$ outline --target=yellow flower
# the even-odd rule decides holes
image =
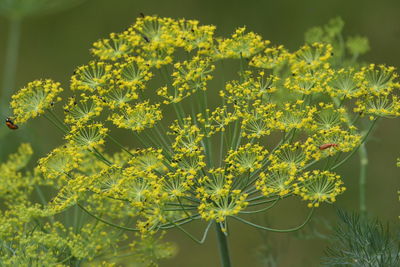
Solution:
[[[31,82],[25,87],[21,89],[16,94],[12,96],[11,106],[13,110],[15,123],[25,123],[28,119],[37,117],[39,115],[45,112],[45,110],[50,108],[57,102],[61,100],[61,98],[57,96],[64,90],[60,87],[60,83],[55,82],[49,79],[45,80],[38,80]]]
[[[73,125],[69,133],[65,137],[66,141],[67,139],[71,145],[76,147],[82,150],[95,148],[104,143],[106,134],[108,129],[104,127],[102,123],[94,123],[89,124],[85,125]]]
[[[279,67],[282,65],[290,58],[291,54],[285,49],[283,45],[278,46],[274,47],[269,47],[264,50],[263,53],[257,55],[252,58],[249,64],[249,65],[254,66],[259,68],[272,69]]]
[[[99,116],[103,108],[99,102],[100,100],[96,98],[87,96],[85,94],[81,94],[81,97],[78,99],[74,97],[69,99],[68,104],[64,106],[64,112],[66,113],[65,118],[65,123],[70,124],[74,124],[83,125],[87,123],[94,118]]]
[[[255,171],[261,168],[263,164],[262,163],[264,159],[268,152],[265,148],[257,144],[246,143],[248,144],[242,146],[235,150],[230,150],[225,160],[226,163],[229,167],[226,169],[234,173],[243,173],[247,172],[250,173]]]
[[[365,94],[370,95],[379,96],[383,95],[387,95],[393,91],[400,88],[400,84],[396,81],[398,77],[398,74],[394,72],[396,68],[382,65],[377,66],[374,64],[370,64],[369,66],[361,68],[361,70],[354,75],[358,83],[358,85]]]
[[[112,66],[104,62],[90,62],[88,65],[82,66],[76,69],[73,76],[71,78],[71,90],[77,90],[93,92],[94,91],[103,89],[107,86],[110,81],[112,77]]]
[[[125,34],[119,34],[111,33],[108,39],[100,40],[94,43],[91,52],[102,60],[112,60],[114,61],[120,58],[130,54],[134,49],[135,45],[139,44],[140,36],[138,36],[134,42],[132,37],[128,38]]]
[[[39,168],[46,178],[54,179],[58,179],[61,181],[68,179],[68,175],[70,171],[74,169],[79,167],[79,162],[82,156],[78,151],[68,146],[63,146],[53,149],[46,157],[39,159]]]
[[[232,35],[232,37],[230,38],[219,40],[218,49],[216,53],[216,58],[220,59],[227,58],[249,58],[260,51],[261,51],[271,42],[262,40],[261,36],[254,33],[253,32],[245,33],[246,28],[242,27],[237,29]]]
[[[152,105],[147,102],[143,102],[137,104],[133,106],[129,106],[120,108],[119,113],[114,113],[109,119],[116,125],[121,128],[130,129],[137,132],[143,131],[145,128],[149,128],[155,125],[158,121],[162,119],[162,114],[160,108],[159,110],[159,105]]]
[[[339,175],[326,171],[322,171],[316,170],[312,172],[308,172],[304,173],[297,179],[298,181],[295,185],[294,193],[299,196],[304,200],[309,202],[308,207],[318,207],[321,202],[331,203],[336,201],[336,196],[344,192],[346,188],[344,187]]]

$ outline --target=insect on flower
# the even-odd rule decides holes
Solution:
[[[9,117],[8,119],[7,117],[6,122],[7,127],[13,130],[15,130],[19,128],[15,123],[14,125],[14,123]]]
[[[329,144],[324,144],[319,147],[320,150],[324,150],[332,147],[337,147],[338,145],[339,144],[331,143],[327,143]]]
[[[142,35],[143,39],[148,43],[150,43],[150,41],[148,37],[144,35]]]

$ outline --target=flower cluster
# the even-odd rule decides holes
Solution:
[[[168,258],[175,254],[175,247],[169,243],[161,242],[160,237],[152,237],[144,240],[131,238],[117,229],[90,217],[83,211],[76,207],[64,216],[54,216],[57,212],[74,205],[78,196],[77,191],[72,191],[63,185],[68,184],[69,171],[78,167],[79,163],[78,159],[71,158],[71,152],[69,147],[56,148],[48,157],[42,159],[38,168],[31,172],[27,171],[27,165],[33,153],[31,146],[27,144],[22,144],[16,153],[9,156],[7,161],[0,165],[0,200],[2,204],[0,212],[0,263],[5,266],[67,266],[78,265],[84,262],[98,266],[115,266],[119,258],[111,259],[115,256],[131,253],[129,260],[142,263],[146,265],[156,264],[159,259]],[[51,200],[43,189],[47,188],[59,193]],[[90,197],[89,202],[97,205],[101,203]],[[131,241],[129,248],[124,248],[123,244]]]
[[[123,32],[95,43],[92,52],[98,59],[78,68],[71,78],[70,90],[80,95],[69,99],[63,108],[64,120],[58,119],[51,109],[58,100],[59,85],[50,81],[35,81],[17,93],[12,102],[16,122],[22,123],[48,109],[55,117],[48,118],[65,133],[66,144],[55,149],[39,161],[39,170],[46,179],[57,180],[57,193],[46,211],[55,214],[77,205],[102,222],[114,225],[116,220],[126,219],[132,229],[146,237],[161,230],[177,227],[196,219],[220,223],[225,231],[228,216],[241,219],[241,213],[252,213],[255,207],[290,197],[296,197],[307,202],[307,207],[314,208],[323,203],[332,203],[345,189],[340,175],[334,172],[363,143],[378,117],[400,117],[399,85],[394,68],[382,65],[350,65],[340,61],[347,52],[326,39],[309,43],[292,52],[280,45],[274,46],[257,34],[240,27],[228,39],[214,36],[215,26],[200,25],[197,21],[146,16],[137,19],[136,23]],[[224,70],[224,61],[239,70],[229,76],[220,75]],[[117,138],[117,128],[124,128],[133,135],[123,139]],[[360,121],[370,122],[369,129],[362,129]],[[353,54],[357,50],[353,44],[349,49]]]
[[[57,83],[49,79],[45,80],[37,80],[30,83],[25,87],[21,89],[18,93],[12,96],[11,106],[13,110],[14,114],[14,118],[16,123],[25,123],[28,119],[33,118],[45,112],[45,110],[50,108],[57,102],[61,100],[61,99],[58,95],[64,90],[60,87],[60,83]]]

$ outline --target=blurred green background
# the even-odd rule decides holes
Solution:
[[[15,89],[24,86],[27,82],[40,78],[53,78],[68,87],[70,77],[75,67],[87,63],[91,58],[89,51],[92,43],[100,38],[107,37],[110,32],[119,32],[134,22],[140,12],[150,15],[155,14],[168,17],[197,19],[203,24],[213,24],[217,26],[217,35],[227,35],[240,26],[246,25],[248,29],[257,32],[274,44],[283,44],[291,50],[297,49],[303,42],[303,33],[311,27],[325,24],[330,18],[341,16],[346,23],[344,31],[345,35],[361,34],[369,38],[371,50],[363,59],[375,63],[382,63],[400,67],[400,1],[396,0],[377,1],[373,0],[311,0],[307,1],[289,0],[273,1],[249,0],[245,1],[233,0],[228,1],[206,0],[170,0],[166,1],[144,0],[88,0],[80,5],[57,13],[31,17],[23,20]],[[367,145],[369,159],[367,193],[367,206],[371,215],[390,221],[398,227],[400,211],[397,191],[400,187],[400,170],[395,167],[395,158],[400,156],[400,120],[382,120],[373,138]],[[257,230],[232,221],[229,240],[234,266],[269,266],[262,263],[259,252],[267,239],[272,247],[271,251],[278,254],[278,266],[318,266],[327,241],[316,239],[303,240],[288,234],[263,234]],[[46,120],[38,119],[17,131],[9,131],[5,126],[1,126],[1,155],[5,155],[17,148],[18,143],[27,141],[32,142],[37,156],[43,155],[62,141],[62,137]],[[179,253],[174,259],[162,262],[160,266],[219,266],[217,246],[214,233],[210,233],[209,237],[204,245],[199,246],[175,229],[166,237],[179,245]],[[307,210],[300,201],[287,201],[257,220],[278,228],[295,226],[305,218]],[[356,156],[338,171],[343,175],[348,190],[338,200],[336,206],[351,210],[358,209],[358,192],[357,187],[359,162]],[[0,20],[0,73],[3,73],[6,42],[8,31],[8,22],[3,16]],[[330,220],[336,219],[334,206],[323,205],[315,215]],[[187,228],[201,235],[199,225],[192,225]]]

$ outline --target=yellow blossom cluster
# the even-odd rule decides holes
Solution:
[[[310,208],[318,207],[322,203],[332,203],[345,189],[339,174],[334,173],[365,140],[379,117],[400,117],[399,85],[394,68],[382,65],[350,65],[341,61],[346,52],[328,42],[307,43],[292,53],[282,45],[274,46],[257,34],[240,27],[228,38],[214,36],[215,27],[190,20],[143,16],[126,30],[95,43],[92,52],[97,58],[86,65],[77,68],[71,78],[70,90],[79,94],[67,100],[63,108],[64,120],[58,118],[52,103],[58,102],[59,84],[47,80],[33,82],[16,94],[12,104],[16,121],[21,123],[48,110],[52,116],[47,119],[65,133],[65,146],[58,147],[40,160],[38,170],[45,179],[56,180],[57,191],[46,212],[55,214],[78,206],[101,222],[121,228],[125,219],[131,230],[140,232],[143,237],[163,230],[183,225],[197,219],[226,225],[229,217],[240,218],[241,214],[253,212],[255,206],[278,201],[288,197],[296,197],[307,202]],[[223,76],[227,64],[236,71]],[[129,133],[118,138],[120,132],[115,128],[123,128]],[[36,100],[28,103],[29,98]]]
[[[28,85],[20,90],[18,93],[12,96],[11,106],[13,110],[15,123],[25,123],[28,119],[36,117],[44,112],[48,109],[52,107],[56,102],[61,101],[61,97],[57,96],[64,90],[60,87],[60,83],[55,82],[49,79],[44,80],[38,80],[28,83]]]
[[[172,244],[163,242],[157,237],[140,240],[131,238],[117,229],[90,217],[76,206],[80,191],[85,191],[69,180],[69,171],[78,167],[78,161],[70,158],[72,152],[70,148],[64,147],[57,148],[47,157],[41,160],[39,167],[32,172],[27,167],[33,151],[29,144],[21,144],[16,153],[10,155],[6,161],[0,164],[0,200],[2,204],[0,211],[0,261],[2,266],[67,266],[78,265],[84,262],[98,266],[115,266],[118,262],[118,256],[129,252],[133,253],[129,260],[149,265],[154,264],[160,259],[172,256],[175,252],[175,248]],[[98,200],[88,197],[87,201],[100,208],[101,204]],[[74,209],[67,212],[66,216],[56,216],[56,214],[69,208]],[[122,245],[131,242],[130,248],[124,249]],[[45,189],[50,190],[46,194]],[[113,208],[112,213],[117,210]],[[111,207],[107,204],[107,209]]]

